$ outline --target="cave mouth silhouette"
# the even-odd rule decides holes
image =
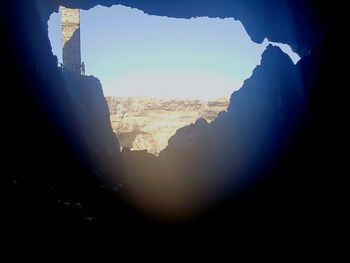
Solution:
[[[256,173],[269,169],[271,164],[265,165],[265,159],[273,158],[273,154],[280,153],[278,144],[282,142],[281,131],[287,132],[298,118],[300,111],[290,115],[289,110],[279,111],[287,97],[294,99],[294,92],[289,87],[286,94],[279,95],[281,83],[293,86],[296,82],[297,69],[288,56],[284,55],[279,48],[269,46],[265,56],[266,64],[255,69],[257,81],[264,82],[264,87],[277,87],[276,94],[270,89],[266,94],[263,90],[255,89],[254,80],[249,79],[243,84],[248,88],[238,91],[231,98],[231,104],[227,114],[222,114],[213,126],[201,121],[192,126],[188,127],[190,135],[197,133],[198,141],[194,146],[181,149],[186,142],[186,138],[181,138],[186,129],[181,132],[172,142],[171,148],[158,158],[142,153],[135,153],[127,151],[121,153],[126,169],[130,169],[127,174],[137,175],[129,186],[127,194],[137,208],[156,217],[171,221],[190,217],[217,202],[228,195],[246,190],[245,184],[255,184],[262,178],[257,178]],[[279,119],[291,118],[291,124],[282,123],[281,127],[276,126],[275,117]],[[214,147],[209,140],[213,134],[220,139],[218,142],[220,147]],[[252,112],[262,114],[251,119]],[[296,98],[295,105],[300,106],[300,98]],[[273,99],[273,104],[269,105],[270,94]],[[233,144],[240,146],[236,149],[230,148]],[[146,172],[146,176],[138,176],[141,172]],[[236,154],[243,150],[243,157]],[[288,72],[292,72],[292,78],[288,77]],[[277,113],[268,111],[273,109],[277,109]],[[278,143],[268,143],[275,139]],[[253,102],[259,102],[257,108]],[[214,165],[207,169],[207,164]],[[238,157],[232,161],[231,156]],[[256,159],[263,155],[264,159]],[[165,170],[159,171],[158,166]],[[250,92],[252,86],[255,91]],[[240,128],[231,128],[236,125]],[[261,95],[264,100],[259,100]],[[234,174],[234,178],[228,176]],[[275,76],[278,71],[280,75]],[[212,177],[217,174],[221,176]],[[236,173],[240,175],[237,179]],[[236,109],[235,105],[240,105]],[[277,132],[273,129],[277,127]]]
[[[278,159],[281,152],[280,147],[289,131],[297,121],[302,107],[301,96],[299,90],[293,91],[298,81],[296,66],[289,57],[278,48],[269,45],[263,53],[261,65],[257,66],[250,77],[245,80],[242,90],[236,91],[231,97],[230,105],[227,113],[222,113],[211,125],[200,119],[196,123],[186,127],[182,127],[170,141],[169,145],[158,158],[145,152],[130,151],[125,150],[115,156],[116,160],[106,163],[103,156],[93,161],[101,163],[103,171],[105,165],[109,168],[113,166],[113,172],[108,172],[108,184],[114,189],[122,191],[128,201],[138,209],[154,218],[167,221],[187,220],[202,213],[206,209],[219,202],[228,195],[240,193],[259,182],[263,178],[262,174]],[[68,78],[67,86],[81,85],[82,90],[84,86],[76,77]],[[90,80],[88,76],[82,76],[87,84]],[[83,90],[81,94],[83,101],[86,95]],[[286,92],[280,87],[287,85]],[[103,94],[97,93],[99,100]],[[260,85],[264,87],[265,91],[258,87]],[[195,143],[188,142],[194,138]]]
[[[262,153],[272,153],[263,143],[258,151],[250,146],[264,133],[277,141],[278,137],[263,125],[292,116],[285,111],[280,111],[287,97],[294,98],[292,91],[288,96],[278,88],[283,78],[276,77],[298,69],[301,73],[307,100],[312,102],[303,129],[299,134],[299,139],[292,138],[288,141],[294,146],[292,150],[287,150],[288,158],[272,152],[284,160],[264,170],[251,160],[246,166],[252,170],[242,172],[244,177],[257,184],[237,197],[237,181],[224,181],[227,188],[219,192],[224,202],[220,202],[199,220],[205,231],[207,223],[222,230],[239,228],[238,216],[250,226],[257,224],[268,230],[279,220],[286,226],[301,222],[311,214],[315,205],[321,207],[319,214],[307,220],[305,229],[323,217],[329,199],[328,191],[324,199],[319,199],[319,194],[329,187],[330,177],[339,162],[329,163],[329,157],[338,158],[332,146],[337,135],[333,125],[326,123],[325,118],[332,121],[331,107],[339,102],[335,98],[341,93],[329,91],[334,78],[327,73],[336,71],[333,61],[335,41],[317,38],[321,29],[328,30],[330,7],[329,3],[320,16],[314,16],[303,6],[307,1],[294,0],[292,8],[281,8],[281,3],[292,3],[288,0],[276,1],[276,7],[270,0],[248,1],[252,6],[248,10],[246,1],[239,0],[199,1],[189,0],[148,2],[123,0],[127,5],[141,9],[148,13],[187,18],[204,15],[212,17],[234,17],[243,23],[252,39],[259,43],[266,37],[273,41],[287,43],[303,57],[297,65],[292,66],[278,50],[271,47],[265,55],[264,66],[257,68],[254,79],[247,80],[247,86],[232,96],[232,106],[227,114],[220,115],[216,124],[207,126],[203,121],[193,128],[194,133],[198,131],[197,126],[205,127],[200,134],[204,142],[184,151],[175,152],[178,147],[162,157],[176,168],[187,159],[188,163],[192,163],[192,171],[184,170],[184,175],[210,171],[209,165],[225,166],[225,174],[233,174],[232,170],[250,152],[258,160]],[[6,1],[3,15],[0,20],[5,22],[4,55],[6,64],[4,78],[14,86],[4,89],[9,98],[16,98],[22,107],[11,107],[21,117],[21,121],[14,120],[14,114],[3,114],[10,129],[4,129],[6,138],[14,138],[10,147],[4,146],[12,160],[19,159],[22,165],[13,166],[11,161],[3,163],[15,172],[10,174],[14,182],[10,188],[13,192],[9,197],[12,213],[6,213],[17,227],[23,224],[33,229],[32,221],[39,225],[49,222],[50,226],[66,225],[72,222],[107,222],[114,226],[146,225],[142,216],[136,215],[114,193],[121,193],[125,188],[109,190],[96,180],[99,170],[91,168],[97,159],[89,158],[86,149],[95,154],[97,143],[86,147],[82,135],[90,142],[93,137],[100,142],[110,136],[101,137],[86,120],[82,130],[77,124],[86,111],[90,113],[96,112],[93,105],[100,105],[100,95],[89,96],[85,94],[78,97],[85,101],[85,111],[76,112],[77,105],[68,94],[57,70],[45,27],[51,13],[58,9],[59,4],[64,2],[71,7],[89,8],[98,3],[107,5],[118,0],[90,0],[82,1],[72,0],[67,1],[22,1],[21,5],[14,1]],[[285,10],[290,10],[296,27],[291,31],[284,25]],[[245,151],[240,155],[234,155],[230,138],[236,140]],[[259,112],[261,121],[254,123],[239,117],[252,116],[252,112]],[[226,152],[220,153],[205,138],[213,134],[220,149]],[[147,171],[155,167],[157,160],[147,155]],[[85,75],[84,81],[91,86],[98,86],[98,81]],[[143,194],[152,198],[153,190],[150,186]],[[249,103],[252,98],[259,98],[259,106]],[[259,82],[262,88],[251,92],[252,87]],[[240,9],[235,6],[228,7],[238,2],[247,8]],[[320,1],[313,1],[315,9],[322,5]],[[283,121],[279,129],[291,128]],[[265,87],[277,87],[277,92],[271,92]],[[161,199],[166,204],[166,186]],[[279,61],[278,67],[271,68],[274,60]],[[145,154],[133,156],[145,161]],[[182,157],[177,164],[171,156]],[[178,138],[173,146],[183,145]],[[207,203],[204,193],[200,202]],[[22,127],[30,127],[24,135]],[[273,99],[275,103],[268,103],[267,97]],[[105,152],[103,148],[98,153],[101,157]],[[202,188],[198,185],[188,190]],[[257,170],[262,181],[258,182]],[[195,201],[192,206],[201,207]],[[222,175],[221,171],[216,173],[216,177]],[[319,18],[322,23],[313,22]],[[199,8],[193,8],[194,2]],[[90,134],[83,133],[86,129]]]
[[[3,85],[3,146],[4,158],[3,162],[4,218],[9,240],[18,240],[23,236],[38,236],[41,232],[55,240],[62,234],[63,241],[73,233],[92,229],[96,226],[104,233],[123,243],[136,235],[145,237],[148,241],[140,244],[152,244],[154,250],[153,240],[165,243],[167,239],[179,240],[176,246],[187,240],[193,245],[222,240],[222,234],[237,240],[242,236],[254,239],[258,233],[259,237],[272,237],[285,247],[287,241],[296,240],[309,249],[310,243],[325,246],[325,237],[336,232],[334,226],[342,227],[342,195],[346,192],[340,186],[345,178],[342,160],[347,156],[342,154],[345,140],[342,136],[344,120],[342,106],[344,77],[339,71],[344,61],[343,51],[338,47],[342,36],[346,36],[342,27],[339,5],[323,1],[287,0],[204,0],[153,1],[133,0],[59,0],[13,1],[7,0],[2,3],[4,11],[0,17],[3,35],[1,60]],[[294,67],[284,59],[279,50],[269,48],[264,65],[256,70],[255,81],[247,79],[247,86],[253,87],[261,76],[265,75],[263,88],[255,92],[248,92],[246,87],[241,89],[231,101],[241,106],[229,109],[241,114],[245,105],[244,115],[226,114],[218,117],[222,120],[212,124],[203,137],[214,134],[220,143],[218,149],[225,150],[230,143],[229,137],[241,138],[246,134],[246,140],[237,140],[245,150],[245,154],[257,152],[247,144],[248,137],[254,140],[248,129],[235,129],[238,122],[241,127],[248,127],[236,116],[250,116],[248,112],[258,110],[266,118],[267,109],[277,113],[284,101],[291,101],[292,96],[281,91],[280,96],[268,96],[279,93],[271,92],[261,96],[268,87],[277,87],[282,78],[277,78],[283,70],[295,68],[300,72],[304,89],[306,113],[302,115],[302,123],[299,131],[289,141],[292,145],[270,171],[249,162],[252,173],[259,176],[245,177],[256,183],[254,187],[246,187],[234,180],[226,182],[227,188],[219,192],[221,199],[187,224],[165,225],[150,220],[132,207],[122,194],[126,187],[115,184],[109,187],[108,177],[93,166],[96,160],[87,155],[88,150],[93,155],[97,145],[109,136],[102,138],[80,114],[96,114],[103,103],[102,93],[98,96],[97,79],[85,75],[82,90],[77,86],[78,97],[85,102],[85,111],[76,112],[77,105],[69,95],[59,74],[47,35],[47,22],[51,13],[57,11],[60,3],[72,8],[88,9],[98,4],[109,5],[116,2],[143,10],[149,14],[187,18],[198,16],[221,17],[234,17],[242,22],[253,41],[260,43],[265,37],[274,42],[287,43],[303,58]],[[200,149],[197,144],[190,150],[177,153],[184,161],[190,153],[197,153],[191,174],[208,168],[208,164],[228,164],[226,173],[244,157],[230,152],[213,160],[214,154],[207,139]],[[262,98],[274,98],[276,108],[263,107]],[[259,108],[248,103],[253,97],[259,98]],[[274,59],[279,62],[277,68],[265,67]],[[288,29],[286,21],[289,17],[294,23],[293,29]],[[291,126],[284,123],[276,129],[291,130]],[[260,146],[265,155],[271,153],[264,144]],[[261,122],[254,125],[255,131],[262,131]],[[87,142],[96,141],[88,148],[81,135],[85,136]],[[107,149],[102,148],[96,156],[102,156]],[[281,120],[291,115],[277,114]],[[170,162],[168,153],[164,158]]]

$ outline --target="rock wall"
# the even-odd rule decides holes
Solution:
[[[63,58],[63,62],[65,69],[69,70],[72,72],[80,74],[81,68],[81,53],[80,30],[80,9],[71,9],[63,7],[60,7],[61,18],[62,38],[62,47],[63,51],[62,54]]]
[[[81,147],[84,147],[90,156],[89,158],[97,165],[101,166],[104,162],[104,158],[108,159],[108,155],[116,157],[116,155],[119,151],[119,144],[117,139],[111,128],[111,124],[109,118],[108,106],[104,98],[102,87],[100,81],[96,78],[92,76],[85,76],[74,74],[68,71],[63,70],[62,72],[63,78],[66,84],[64,88],[69,95],[69,100],[65,102],[67,109],[71,110],[70,115],[71,120],[80,135],[73,138],[77,142],[81,139]]]

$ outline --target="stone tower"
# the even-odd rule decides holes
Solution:
[[[81,74],[81,56],[80,33],[80,9],[73,9],[62,7],[60,7],[61,19],[62,34],[63,62],[64,68],[74,73]]]

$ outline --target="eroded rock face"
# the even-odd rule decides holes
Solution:
[[[142,150],[146,149],[151,153],[158,155],[160,151],[164,149],[168,144],[169,138],[175,134],[177,130],[192,123],[201,118],[209,122],[213,121],[220,111],[226,111],[229,103],[228,99],[224,98],[215,100],[204,101],[196,100],[166,99],[139,97],[107,97],[106,100],[109,106],[111,122],[113,130],[118,136],[121,148],[128,147],[134,150]]]

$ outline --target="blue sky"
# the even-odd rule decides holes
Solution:
[[[267,40],[261,45],[252,42],[241,23],[233,19],[205,18],[179,19],[156,16],[150,16],[137,9],[117,5],[110,8],[99,6],[87,11],[81,11],[81,33],[82,59],[86,65],[86,74],[98,77],[102,84],[105,95],[122,96],[140,96],[203,99],[213,99],[230,96],[233,92],[241,87],[245,79],[250,77],[255,66],[260,63],[261,55],[268,44]],[[62,62],[60,17],[58,13],[53,13],[49,21],[49,36],[54,54],[58,56],[58,60]],[[288,45],[279,45],[296,63],[299,59],[298,55],[292,52]]]

